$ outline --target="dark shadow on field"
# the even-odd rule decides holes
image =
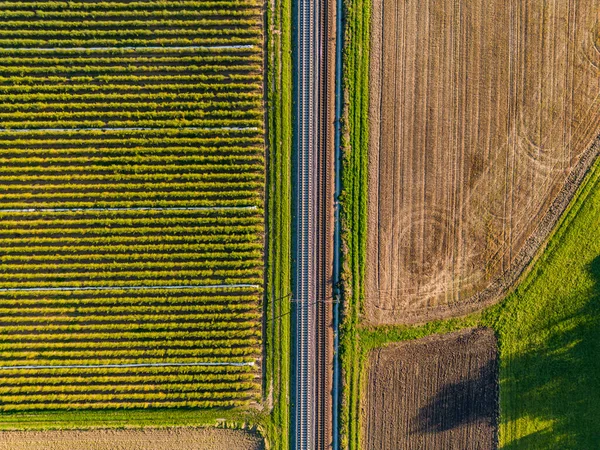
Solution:
[[[418,415],[412,419],[411,428],[411,433],[423,434],[448,431],[461,427],[475,426],[479,429],[488,428],[490,435],[495,434],[492,430],[496,427],[497,407],[497,378],[498,370],[497,359],[492,359],[482,366],[476,376],[444,385],[425,406],[420,409]]]
[[[508,395],[513,391],[512,405],[517,405],[512,416],[502,417],[509,425],[523,417],[535,418],[549,424],[544,431],[534,432],[501,448],[508,450],[527,449],[576,449],[589,450],[600,449],[600,255],[587,267],[594,280],[594,286],[590,291],[583,293],[588,299],[584,306],[565,319],[544,324],[538,332],[550,335],[543,340],[548,343],[543,350],[537,348],[510,360],[510,373],[500,379],[500,389]],[[568,305],[572,298],[557,299],[556,306]]]

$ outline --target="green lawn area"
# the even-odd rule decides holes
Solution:
[[[600,449],[600,161],[597,161],[580,190],[576,198],[543,252],[516,290],[496,306],[468,317],[435,322],[415,327],[385,327],[359,330],[361,357],[353,362],[346,360],[345,364],[363,367],[361,377],[364,381],[364,363],[369,350],[390,342],[413,339],[436,333],[444,333],[472,326],[490,326],[496,331],[499,341],[500,363],[500,422],[499,439],[501,449]],[[360,411],[350,409],[349,413],[357,423],[360,419]],[[354,436],[350,441],[352,448],[357,448],[358,439]]]
[[[575,203],[531,272],[519,288],[500,305],[485,314],[484,321],[493,325],[499,337],[501,365],[500,372],[501,421],[500,434],[501,447],[508,449],[554,448],[567,449],[592,449],[600,447],[600,166],[598,162]]]

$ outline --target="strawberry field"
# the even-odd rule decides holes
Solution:
[[[0,411],[104,408],[245,406],[260,398],[264,209],[263,69],[261,4],[254,0],[218,1],[72,1],[0,1]]]

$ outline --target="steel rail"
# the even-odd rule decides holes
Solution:
[[[328,36],[329,4],[321,0],[299,0],[297,4],[296,87],[296,186],[295,333],[294,382],[293,449],[298,450],[327,449],[331,443],[329,426],[331,402],[328,398],[329,355],[330,349],[329,337],[331,332],[328,312],[331,307],[329,283],[329,212],[330,176],[327,172],[329,165],[329,111],[329,83]]]
[[[295,382],[294,446],[296,450],[313,450],[315,443],[315,410],[314,406],[315,386],[314,380],[315,374],[315,301],[316,294],[315,285],[315,199],[314,195],[315,181],[315,157],[316,131],[315,126],[317,103],[315,79],[319,72],[314,70],[316,41],[315,30],[315,0],[299,0],[297,15],[298,20],[297,51],[297,109],[296,113],[297,127],[297,165],[296,278],[296,337],[295,360],[296,377]]]

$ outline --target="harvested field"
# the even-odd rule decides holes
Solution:
[[[366,287],[366,316],[370,323],[412,323],[466,313],[496,300],[517,279],[553,227],[599,150],[591,146],[600,131],[600,11],[597,0],[543,2],[539,1],[449,1],[385,0],[373,3],[370,82],[369,188]]]
[[[369,359],[368,391],[363,404],[363,448],[371,450],[428,448],[461,449],[495,449],[497,445],[497,375],[498,371],[496,341],[493,331],[488,329],[471,329],[445,335],[438,335],[385,347],[372,352]]]
[[[264,444],[261,438],[256,434],[240,430],[200,428],[172,428],[170,429],[138,429],[116,430],[103,429],[82,431],[78,430],[66,431],[33,431],[21,432],[13,431],[0,433],[0,450],[121,450],[162,450],[167,449],[190,450],[217,450],[221,449],[258,450],[264,449]]]

